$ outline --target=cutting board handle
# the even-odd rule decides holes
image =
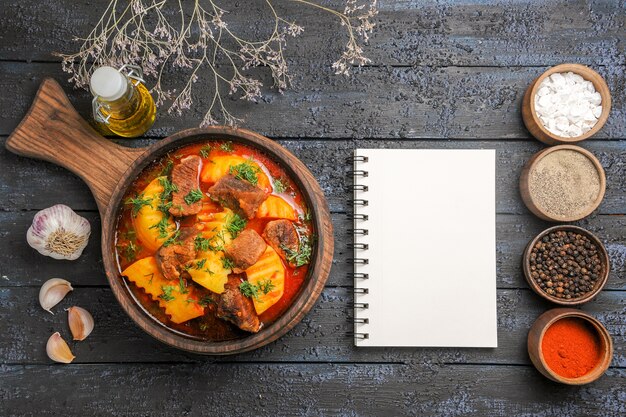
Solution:
[[[101,136],[79,115],[58,83],[53,78],[46,78],[42,83],[27,114],[7,140],[6,148],[19,155],[48,161],[66,168],[79,176],[87,183],[93,194],[102,216],[109,203],[112,194],[117,184],[131,164],[144,152],[146,148],[131,148],[120,146]]]

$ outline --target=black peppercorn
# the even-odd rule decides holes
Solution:
[[[541,289],[548,294],[558,298],[573,299],[582,297],[594,288],[602,271],[603,267],[598,248],[587,236],[572,232],[558,231],[544,236],[532,248],[529,258],[531,275]]]

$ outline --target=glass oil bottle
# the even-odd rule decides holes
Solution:
[[[145,87],[141,69],[137,66],[125,65],[118,70],[109,66],[103,66],[96,69],[90,78],[90,90],[94,97],[92,103],[93,116],[95,120],[97,129],[104,134],[113,134],[124,137],[136,137],[145,133],[154,124],[156,113],[156,107],[153,99],[146,87]]]

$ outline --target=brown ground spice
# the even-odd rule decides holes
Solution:
[[[529,192],[536,205],[553,217],[567,218],[581,213],[593,205],[600,192],[600,176],[594,164],[584,154],[571,150],[560,150],[549,153],[539,161],[529,176]]]

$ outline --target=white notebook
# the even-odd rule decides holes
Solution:
[[[394,149],[356,149],[354,157],[354,280],[355,346],[368,346],[497,347],[495,213],[495,150],[416,150]]]

